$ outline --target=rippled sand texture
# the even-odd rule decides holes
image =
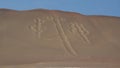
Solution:
[[[32,10],[20,11],[5,9],[0,9],[0,66],[3,68],[11,68],[15,67],[13,66],[18,66],[19,68],[23,68],[28,65],[28,68],[40,68],[34,66],[88,66],[86,67],[93,66],[99,66],[97,67],[103,66],[102,68],[105,66],[109,66],[109,68],[112,66],[114,67],[118,67],[119,68],[120,62],[120,17],[104,16],[94,16],[96,15],[91,16],[83,15],[78,13],[72,12],[67,12],[55,10],[48,10],[40,9]],[[33,65],[34,67],[31,66]]]

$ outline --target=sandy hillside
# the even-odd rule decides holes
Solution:
[[[112,67],[110,66],[115,66],[119,68],[120,62],[120,17],[104,16],[88,16],[73,12],[67,12],[55,10],[46,10],[40,9],[32,10],[20,11],[5,9],[0,9],[0,66],[3,68],[5,67],[12,68],[17,65],[20,68],[28,68],[26,66],[33,68],[35,68],[35,66],[47,66],[45,65],[52,66],[107,66]]]

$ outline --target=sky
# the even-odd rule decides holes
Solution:
[[[28,10],[41,8],[44,9],[55,10],[59,10],[68,11],[80,13],[86,15],[103,15],[112,16],[116,16],[120,17],[120,0],[0,0],[0,8],[4,8],[18,10]]]

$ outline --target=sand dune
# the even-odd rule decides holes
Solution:
[[[100,68],[104,68],[104,66],[110,67],[117,67],[119,68],[120,62],[120,17],[104,16],[88,16],[73,12],[67,12],[55,10],[46,10],[42,9],[32,10],[20,11],[5,9],[0,9],[0,66],[3,68],[8,66],[8,68],[12,67],[17,66],[20,68],[28,68],[24,66],[26,66],[35,68],[35,66],[86,66],[94,66],[92,67],[99,66],[97,67],[103,66],[103,67]]]

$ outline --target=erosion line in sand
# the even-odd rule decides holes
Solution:
[[[76,25],[76,29],[77,27],[78,31],[89,45],[90,41],[87,36],[89,33],[85,28],[82,23],[81,25],[80,23],[80,27],[77,23]],[[85,32],[86,32],[86,33],[85,34]]]
[[[41,26],[42,22],[40,18],[35,18],[37,19],[34,19],[35,24],[32,26],[31,25],[32,31],[33,29],[36,33],[38,37],[39,39],[42,31],[41,29],[42,25]]]
[[[75,50],[73,48],[66,35],[63,28],[61,23],[59,19],[61,18],[55,17],[56,18],[54,23],[61,38],[64,43],[64,44],[65,49],[67,49],[67,51],[71,54],[76,56],[77,54]]]

